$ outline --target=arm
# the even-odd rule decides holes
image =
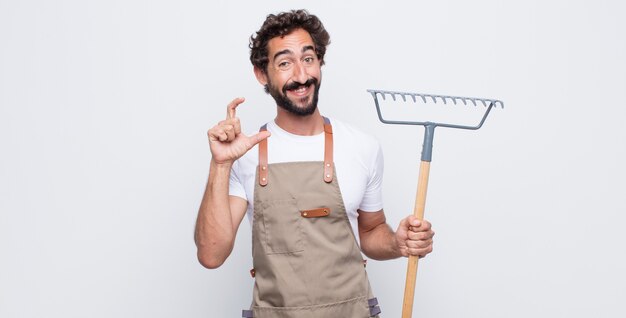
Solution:
[[[222,265],[232,251],[237,230],[245,214],[247,203],[244,199],[234,196],[228,196],[228,187],[231,164],[219,164],[212,160],[210,167],[209,178],[198,214],[194,238],[197,248],[197,254],[199,262],[205,267],[210,268],[216,268]]]
[[[208,131],[209,144],[212,156],[208,181],[198,214],[194,237],[197,248],[197,255],[201,264],[208,268],[216,268],[222,265],[232,250],[237,230],[245,213],[247,206],[247,201],[241,198],[228,195],[230,171],[234,162],[259,142],[269,136],[269,132],[265,131],[249,137],[241,133],[240,121],[235,115],[235,108],[243,102],[244,98],[237,98],[230,103],[227,108],[227,118],[219,123]]]
[[[367,256],[373,259],[382,260],[397,258],[403,256],[415,255],[421,257],[425,256],[432,251],[432,238],[434,234],[428,221],[419,221],[413,216],[409,216],[402,220],[395,233],[386,222],[386,218],[383,210],[376,212],[364,212],[359,210],[358,224],[362,251]]]

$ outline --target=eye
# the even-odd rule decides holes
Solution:
[[[288,61],[282,61],[278,64],[278,68],[284,70],[288,69],[291,65],[292,64]]]
[[[304,62],[308,64],[311,64],[315,62],[315,58],[311,56],[306,57],[304,58]]]

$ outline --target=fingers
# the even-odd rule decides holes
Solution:
[[[235,117],[221,121],[215,126],[208,131],[209,141],[232,142],[241,132],[241,126],[239,118]]]
[[[407,255],[412,255],[416,256],[423,257],[432,252],[433,248],[433,241],[431,236],[430,238],[415,240],[410,239],[405,242],[405,251]]]
[[[236,110],[237,106],[245,101],[245,98],[241,97],[237,98],[236,98],[228,104],[227,109],[227,119],[235,118],[236,116]]]
[[[221,121],[209,130],[208,133],[210,148],[213,160],[218,163],[231,162],[238,159],[259,142],[269,136],[268,132],[259,133],[253,136],[249,137],[242,133],[240,121],[236,114],[236,108],[246,100],[243,98],[236,98],[227,105],[227,114],[226,119]]]
[[[420,232],[411,231],[411,230],[407,232],[408,236],[409,241],[410,240],[417,241],[421,241],[432,240],[435,234],[432,230]]]
[[[428,242],[428,241],[432,242],[432,238],[434,237],[435,233],[431,227],[431,223],[425,220],[421,220],[423,221],[419,221],[419,226],[412,225],[408,227],[407,236],[408,240],[413,241],[419,241]],[[413,224],[418,224],[414,222]]]
[[[265,130],[266,131],[261,131],[258,133],[249,137],[250,139],[250,148],[257,144],[263,140],[268,138],[271,134],[270,132]]]
[[[218,125],[219,126],[223,129],[226,134],[228,138],[227,137],[226,141],[231,141],[235,139],[241,132],[241,127],[239,119],[235,117],[236,118],[231,118],[220,122]]]
[[[418,219],[414,216],[410,216],[405,219],[407,219],[408,229],[412,231],[417,232],[427,231],[431,229],[431,223],[425,220],[420,220]]]
[[[245,101],[245,98],[240,97],[232,100],[227,106],[227,115],[226,120],[221,121],[214,127],[209,130],[208,135],[210,141],[230,142],[234,140],[241,132],[241,125],[239,120],[236,116],[236,109],[239,105]]]
[[[267,138],[272,134],[268,131],[262,131],[254,135],[248,137],[241,133],[241,130],[238,117],[222,121],[217,125],[208,131],[209,142],[230,143],[237,140],[241,140],[237,145],[242,145],[245,149],[242,154],[256,145],[263,140]]]
[[[400,227],[406,230],[406,236],[404,241],[401,245],[403,255],[407,256],[411,255],[416,256],[423,257],[432,252],[433,246],[433,238],[435,233],[432,229],[431,223],[425,220],[419,220],[414,216],[410,216],[400,221]]]
[[[417,257],[421,258],[425,257],[428,254],[432,252],[433,249],[431,244],[427,247],[423,248],[415,248],[407,247],[404,251],[405,256],[410,256],[408,255],[415,256],[419,256]]]
[[[228,135],[223,128],[224,127],[216,126],[209,130],[207,134],[208,134],[209,141],[212,142],[218,141],[223,142],[227,141],[228,137]]]

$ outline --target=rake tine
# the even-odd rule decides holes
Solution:
[[[415,93],[383,90],[368,90],[376,101],[378,98],[377,93],[381,96],[383,101],[387,99],[387,95],[390,95],[394,102],[398,100],[396,94],[400,96],[405,103],[407,100],[407,95],[410,96],[413,102],[417,102],[418,95],[426,105],[430,100],[436,104],[439,98],[444,104],[447,104],[449,98],[455,106],[458,104],[458,100],[462,101],[464,105],[468,105],[468,101],[472,103],[474,106],[478,106],[479,101],[485,107],[490,107],[491,103],[493,108],[499,106],[504,109],[504,105],[502,101],[494,99],[471,97],[454,96],[446,95],[439,95]]]

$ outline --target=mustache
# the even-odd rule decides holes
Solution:
[[[287,90],[293,90],[298,88],[302,86],[308,87],[311,85],[317,85],[318,81],[317,79],[312,77],[313,78],[310,78],[305,82],[304,83],[294,82],[287,84],[284,86],[283,87],[283,94],[286,94]]]

